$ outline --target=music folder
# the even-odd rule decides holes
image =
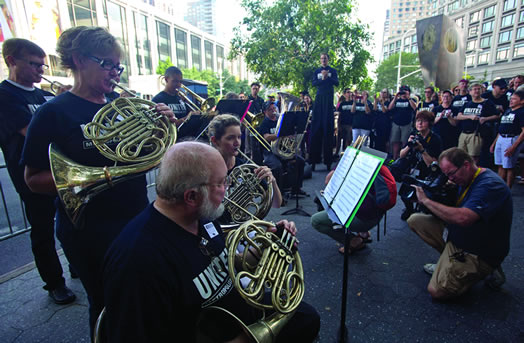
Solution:
[[[351,223],[375,179],[387,155],[379,151],[370,148],[364,147],[360,150],[352,147],[348,147],[343,155],[323,193],[318,195],[321,202],[329,217],[332,221],[345,226],[347,228]]]
[[[277,137],[294,135],[296,133],[303,133],[306,127],[308,118],[308,113],[304,111],[288,111],[283,113],[279,119],[277,130]]]
[[[217,103],[216,109],[219,114],[232,114],[236,116],[241,119],[245,112],[249,104],[249,101],[238,99],[222,99]]]

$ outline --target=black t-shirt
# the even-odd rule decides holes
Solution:
[[[176,118],[180,119],[186,116],[191,110],[178,95],[171,95],[164,91],[162,91],[156,95],[151,100],[156,103],[163,103],[167,105],[173,112]]]
[[[493,103],[489,100],[485,100],[481,103],[477,103],[472,101],[467,102],[459,112],[465,115],[471,115],[473,114],[479,117],[488,117],[493,115],[498,114],[498,111]],[[483,126],[487,126],[487,122],[479,126],[479,122],[469,119],[460,121],[461,130],[465,133],[472,133],[479,129]]]
[[[28,126],[36,110],[44,103],[55,96],[51,93],[47,92],[37,88],[30,90],[19,87],[6,80],[0,83],[0,146],[2,150],[9,174],[17,192],[22,194],[30,192],[24,180],[24,165],[20,164],[21,157],[25,138],[19,131]]]
[[[266,117],[265,117],[263,121],[260,125],[257,130],[262,136],[266,134],[277,134],[276,130],[277,120],[272,120]]]
[[[419,103],[418,107],[418,111],[424,111],[424,110],[432,112],[434,108],[435,108],[440,105],[435,101],[425,102],[427,101],[423,101]]]
[[[373,116],[372,105],[370,101],[367,101],[370,112],[366,114],[366,108],[364,103],[359,100],[357,100],[355,107],[355,111],[353,114],[353,128],[358,129],[371,130],[373,125]]]
[[[444,108],[442,104],[438,106],[433,108],[433,112],[435,115],[435,119],[440,118],[438,122],[433,126],[432,130],[436,133],[440,135],[444,140],[448,139],[450,135],[455,135],[456,131],[456,127],[450,124],[448,118],[455,117],[457,113],[452,106],[448,107],[449,108]]]
[[[452,108],[457,112],[455,113],[459,113],[463,106],[468,102],[472,100],[472,99],[471,95],[467,94],[468,95],[458,95],[453,98],[452,103]]]
[[[176,118],[179,119],[186,117],[191,111],[190,107],[185,104],[178,95],[171,95],[164,91],[162,91],[153,97],[152,101],[156,103],[163,103],[167,105],[174,113]],[[193,115],[181,126],[178,127],[178,131],[177,138],[188,137],[192,137],[196,136],[204,129],[208,122],[209,121],[203,118],[199,115]]]
[[[156,210],[152,204],[125,226],[125,227],[107,252],[103,270],[104,295],[106,308],[106,325],[109,341],[122,342],[158,342],[165,341],[166,337],[173,337],[180,342],[195,342],[196,322],[203,308],[217,306],[227,309],[248,323],[253,321],[253,311],[238,294],[228,273],[227,251],[223,234],[218,224],[200,222],[198,236],[188,232]],[[235,332],[230,326],[220,327],[225,340],[231,339]],[[202,244],[202,239],[207,241],[206,245]]]
[[[316,96],[328,95],[332,95],[334,91],[334,87],[339,85],[338,75],[336,69],[329,66],[321,67],[316,69],[313,74],[312,83],[314,87],[317,87],[317,91]],[[322,77],[322,71],[327,69],[328,73],[328,77],[324,80]]]
[[[249,110],[250,113],[257,114],[263,112],[263,108],[264,100],[260,97],[258,95],[256,99],[251,95],[248,96],[248,101],[253,101]]]
[[[508,109],[502,116],[500,120],[499,131],[500,134],[504,134],[517,136],[520,135],[524,126],[524,107],[518,108],[520,109],[514,110]]]
[[[53,142],[63,154],[77,163],[85,166],[96,167],[113,166],[114,162],[104,157],[93,144],[91,140],[84,136],[83,127],[92,120],[96,112],[105,105],[91,102],[77,96],[69,91],[58,96],[41,106],[36,113],[28,128],[22,159],[23,163],[31,167],[43,170],[49,170],[48,146]],[[85,210],[86,228],[90,225],[98,225],[102,222],[108,222],[111,218],[123,224],[143,209],[148,204],[145,175],[119,183],[91,199]],[[59,206],[59,217],[64,215],[61,202]],[[69,218],[65,217],[59,223],[70,223]],[[109,147],[115,148],[116,142],[108,143]]]
[[[402,126],[408,125],[412,122],[415,112],[410,104],[409,99],[403,99],[401,98],[396,100],[395,107],[391,111],[393,123],[397,125]]]
[[[499,111],[499,113],[504,113],[509,107],[509,102],[507,96],[504,94],[499,97],[500,98],[495,98],[492,92],[490,91],[482,94],[481,97],[485,99],[491,100]]]
[[[340,112],[339,117],[339,125],[347,125],[351,126],[353,121],[353,114],[351,113],[351,109],[353,102],[352,100],[348,101],[342,101],[339,105],[338,111]]]
[[[437,159],[442,151],[442,140],[440,136],[432,131],[428,135],[421,143],[424,148],[428,154],[432,157]],[[422,155],[423,154],[412,148],[410,151],[410,154],[415,154],[417,157],[417,162],[414,169],[418,170],[419,173],[417,177],[422,178],[426,177],[429,173],[430,169],[429,168],[423,159]],[[414,131],[410,134],[414,136],[417,134],[417,131]]]

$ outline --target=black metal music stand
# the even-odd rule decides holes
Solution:
[[[307,112],[303,111],[289,111],[284,113],[279,128],[277,128],[278,136],[286,136],[298,134],[303,134],[305,130],[307,124],[308,116]],[[295,208],[286,211],[282,213],[282,215],[297,214],[310,217],[312,215],[308,213],[300,207],[299,202],[300,195],[299,192],[299,187],[292,187],[291,195],[296,197]],[[296,159],[297,159],[298,148],[295,154],[295,169],[296,175],[295,179],[298,183],[299,174],[299,170]],[[293,188],[296,188],[295,194],[293,194]]]

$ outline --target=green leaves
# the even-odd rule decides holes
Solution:
[[[311,88],[311,77],[313,72],[319,65],[319,60],[321,52],[327,52],[330,57],[330,64],[339,71],[340,88],[358,83],[367,76],[366,63],[372,59],[368,51],[371,37],[367,27],[351,19],[352,5],[350,0],[276,0],[269,8],[260,0],[243,0],[242,5],[250,15],[243,20],[243,27],[250,35],[242,35],[241,29],[236,29],[231,45],[230,59],[242,55],[251,71],[257,74],[260,81],[269,87],[292,86],[295,92]]]
[[[398,64],[399,54],[397,53],[392,55],[380,63],[376,70],[377,80],[375,84],[375,92],[385,88],[396,91]],[[417,73],[400,81],[402,85],[408,85],[412,88],[423,88],[424,84],[421,73]],[[401,64],[405,66],[419,65],[418,54],[402,52]],[[405,75],[414,71],[418,68],[416,67],[401,67],[401,76]]]

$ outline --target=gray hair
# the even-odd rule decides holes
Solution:
[[[156,190],[158,197],[164,200],[175,203],[183,200],[185,191],[192,188],[199,187],[206,183],[209,179],[211,170],[205,167],[203,161],[205,161],[210,151],[217,153],[215,149],[206,144],[198,142],[183,142],[178,143],[171,147],[162,160],[156,180]]]

